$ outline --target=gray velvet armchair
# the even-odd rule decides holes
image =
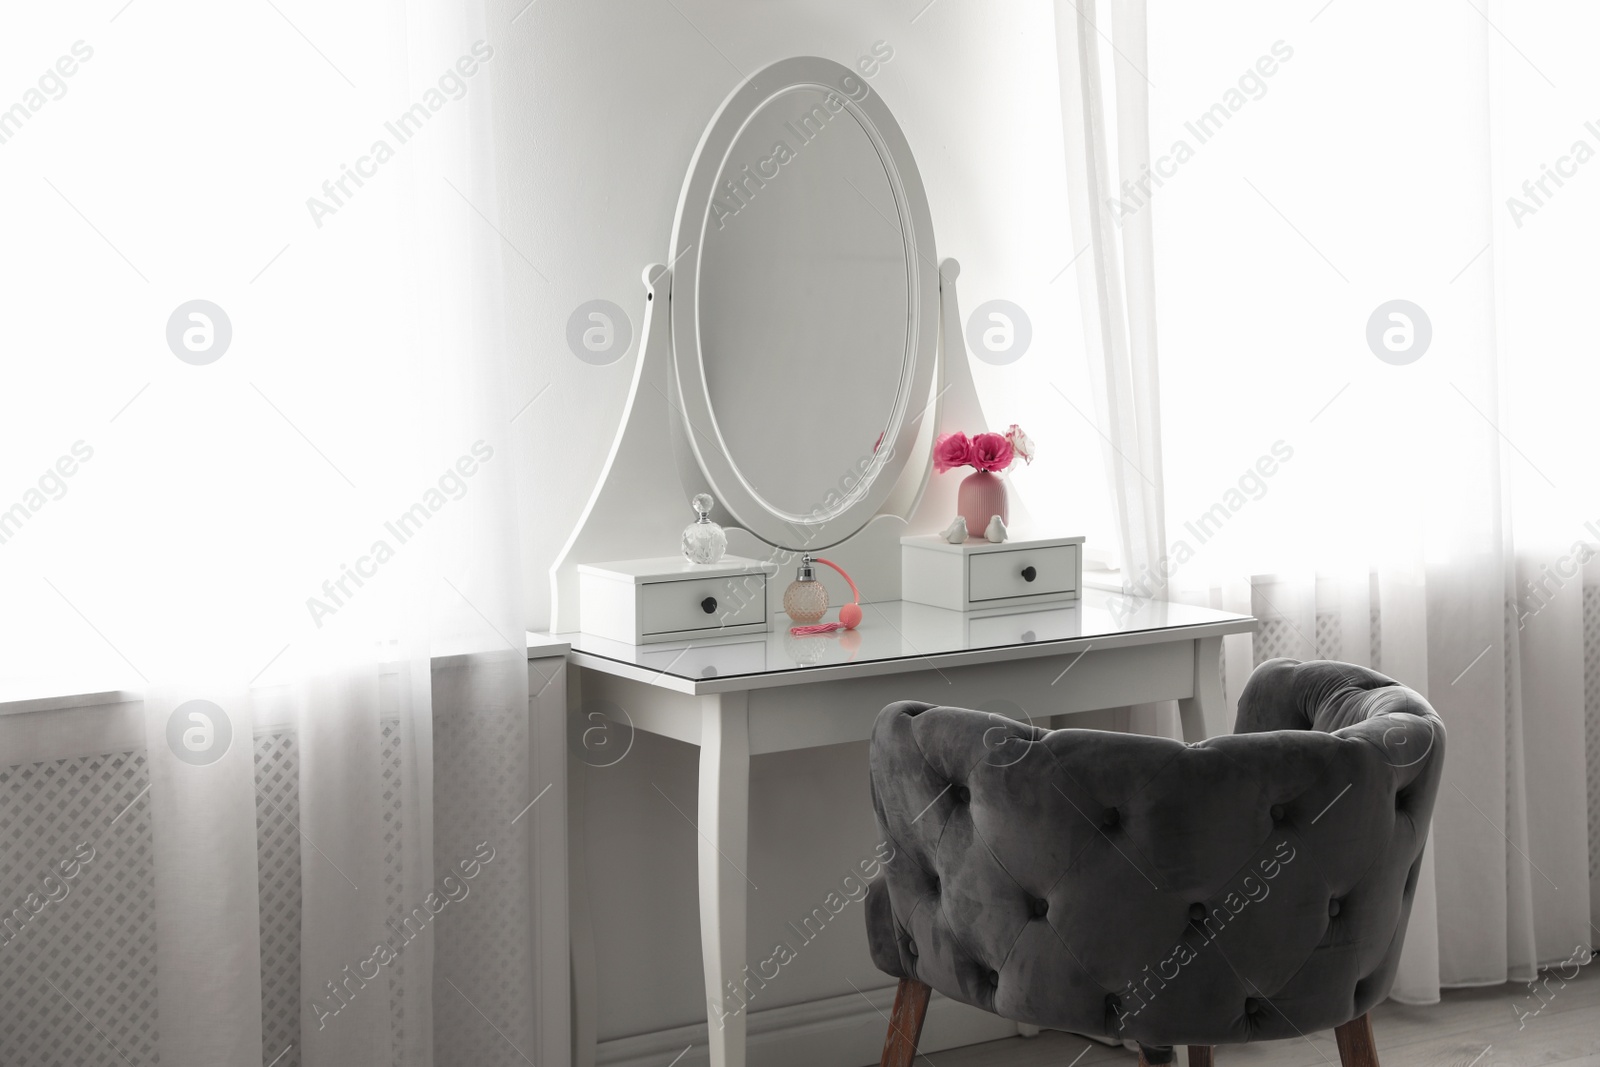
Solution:
[[[1376,672],[1349,664],[1278,659],[1258,667],[1241,695],[1234,733],[1190,745],[1168,739],[1077,729],[1046,731],[982,712],[905,701],[885,707],[875,723],[870,750],[872,793],[880,831],[896,851],[867,897],[867,928],[874,962],[900,981],[882,1064],[910,1064],[931,990],[1018,1022],[1139,1042],[1144,1063],[1169,1063],[1177,1045],[1189,1045],[1191,1067],[1210,1063],[1212,1045],[1285,1038],[1335,1027],[1344,1067],[1376,1067],[1368,1010],[1387,996],[1396,970],[1443,765],[1445,734],[1440,719],[1421,695]]]

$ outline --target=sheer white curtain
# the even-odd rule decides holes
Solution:
[[[528,779],[526,658],[519,603],[510,421],[527,398],[514,396],[498,328],[508,252],[497,233],[489,107],[514,15],[473,4],[115,3],[10,10],[0,20],[0,67],[21,73],[0,103],[0,190],[8,204],[0,268],[5,301],[0,427],[1,684],[9,698],[120,690],[139,700],[63,711],[39,704],[0,719],[0,891],[33,915],[1,943],[0,1061],[338,1066],[522,1063],[533,1048],[526,825],[512,822],[538,791]],[[96,856],[65,884],[57,867],[83,842]],[[42,876],[67,890],[33,913]]]
[[[1126,589],[1257,613],[1263,629],[1225,647],[1230,698],[1264,655],[1326,656],[1369,664],[1424,691],[1450,728],[1447,772],[1395,997],[1428,1002],[1444,987],[1521,979],[1592,944],[1584,721],[1584,578],[1600,509],[1583,437],[1597,393],[1581,294],[1599,281],[1581,235],[1594,232],[1600,191],[1581,171],[1600,143],[1583,110],[1597,79],[1575,42],[1593,37],[1595,13],[1582,5],[1374,4],[1363,0],[1199,8],[1158,0],[1108,4],[1063,0],[1057,8],[1075,235],[1094,234],[1102,278],[1085,293],[1091,362],[1106,360],[1107,336],[1127,339],[1127,378],[1105,377],[1101,427],[1119,503],[1149,479],[1163,507],[1120,505]],[[1137,450],[1154,439],[1160,462]],[[1121,305],[1103,295],[1121,283]]]
[[[1101,453],[1120,540],[1118,548],[1124,571],[1137,574],[1156,566],[1165,548],[1160,405],[1153,275],[1152,233],[1148,216],[1134,218],[1127,227],[1104,206],[1124,174],[1137,174],[1149,167],[1147,87],[1140,76],[1147,39],[1143,4],[1117,4],[1098,14],[1092,5],[1062,0],[1056,6],[1067,172],[1074,194],[1069,203],[1075,242],[1092,268],[1076,271],[1097,421],[1106,445]],[[1104,55],[1103,35],[1115,31],[1121,54]]]

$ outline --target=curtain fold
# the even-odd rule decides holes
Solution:
[[[1573,137],[1595,138],[1546,86],[1593,81],[1564,42],[1595,15],[1567,3],[1559,13],[1490,5],[1494,32],[1476,11],[1406,10],[1395,30],[1452,43],[1414,77],[1387,42],[1361,37],[1357,8],[1308,20],[1284,9],[1203,11],[1160,0],[1101,5],[1064,0],[1056,5],[1069,194],[1076,242],[1092,247],[1097,278],[1080,280],[1086,340],[1119,531],[1124,591],[1255,613],[1259,632],[1225,641],[1226,696],[1235,701],[1252,666],[1271,656],[1341,659],[1369,665],[1418,689],[1439,709],[1449,734],[1449,760],[1393,996],[1415,1004],[1437,1000],[1440,987],[1507,982],[1587,951],[1593,940],[1586,779],[1600,772],[1584,762],[1585,656],[1600,638],[1585,628],[1583,565],[1593,558],[1600,501],[1572,454],[1597,382],[1563,357],[1587,328],[1571,301],[1571,278],[1595,275],[1559,221],[1529,225],[1530,210],[1596,218],[1600,196],[1545,177],[1553,149],[1580,154]],[[1368,118],[1379,111],[1410,135],[1374,169]],[[1377,73],[1355,90],[1344,74],[1353,60]],[[1134,714],[1134,729],[1170,730],[1169,723]],[[1163,511],[1197,518],[1168,528]]]
[[[1057,0],[1055,21],[1061,65],[1061,105],[1068,149],[1066,157],[1073,239],[1093,268],[1077,271],[1097,427],[1104,443],[1102,458],[1120,540],[1119,555],[1126,583],[1154,574],[1164,554],[1165,524],[1161,482],[1159,397],[1153,386],[1157,379],[1151,234],[1146,219],[1123,231],[1109,207],[1121,176],[1147,168],[1149,152],[1140,117],[1146,109],[1142,65],[1144,47],[1142,3],[1114,5],[1117,29],[1127,37],[1112,54],[1113,73],[1106,75],[1099,14],[1093,0]],[[1125,138],[1121,123],[1124,108],[1136,126]]]
[[[171,1062],[216,1064],[220,1067],[254,1067],[262,1061],[261,984],[256,867],[256,800],[249,743],[252,726],[246,701],[211,687],[211,700],[194,697],[189,679],[148,691],[144,700],[149,793],[139,804],[149,820],[149,842],[154,854],[154,949],[161,1057]],[[114,825],[107,825],[107,835],[119,832]],[[38,931],[48,940],[50,927]]]
[[[30,397],[6,396],[4,457],[42,447],[74,458],[52,511],[4,529],[7,681],[38,672],[53,693],[130,689],[143,701],[0,717],[0,909],[26,897],[51,870],[73,872],[17,938],[0,938],[0,1062],[305,1067],[522,1064],[535,1046],[526,825],[513,822],[531,801],[512,419],[527,402],[501,336],[507,273],[526,262],[501,238],[490,103],[515,34],[479,1],[324,6],[44,8],[8,12],[0,52],[15,62],[17,42],[76,57],[17,135],[5,129],[0,184],[13,204],[52,196],[51,209],[9,217],[0,275],[8,294],[7,346],[37,355]]]

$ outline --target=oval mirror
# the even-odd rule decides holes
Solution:
[[[714,494],[738,524],[768,543],[795,550],[828,548],[856,532],[875,516],[905,467],[929,393],[936,353],[938,282],[930,216],[921,182],[903,135],[881,98],[857,72],[830,60],[797,56],[759,71],[727,99],[702,137],[682,193],[673,238],[672,327],[677,386],[692,450]]]

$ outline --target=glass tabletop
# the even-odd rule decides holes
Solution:
[[[1097,641],[1125,645],[1133,635],[1192,629],[1195,637],[1247,632],[1255,628],[1253,617],[1196,606],[1088,590],[1082,600],[1045,606],[964,613],[903,600],[862,605],[863,621],[856,630],[809,636],[790,635],[790,619],[780,613],[772,618],[769,632],[726,637],[697,637],[636,645],[579,632],[555,634],[581,656],[690,681],[815,670],[852,664],[862,665],[1000,649],[1058,645],[1068,652]]]

